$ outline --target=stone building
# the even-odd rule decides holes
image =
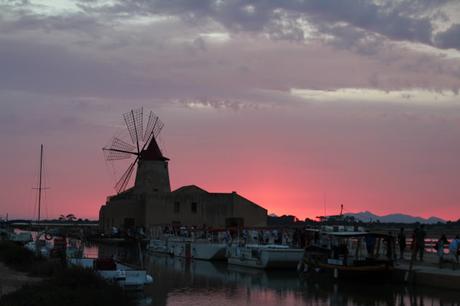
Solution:
[[[194,185],[186,186],[171,191],[168,167],[168,158],[164,157],[155,140],[153,138],[146,149],[140,153],[134,186],[116,195],[108,197],[106,204],[101,207],[99,214],[99,222],[104,232],[109,233],[113,227],[124,229],[142,227],[148,229],[160,225],[167,225],[172,224],[190,226],[203,226],[218,228],[224,228],[234,226],[257,227],[267,225],[267,210],[234,192],[226,193],[217,193],[209,192]]]

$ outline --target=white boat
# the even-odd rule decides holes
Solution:
[[[151,240],[149,244],[148,251],[152,253],[158,253],[169,254],[174,256],[194,259],[207,260],[225,260],[226,249],[227,245],[224,243],[214,242],[204,239],[197,239],[177,237],[170,237],[165,240]]]
[[[50,257],[52,247],[51,243],[45,240],[36,240],[35,241],[31,241],[25,244],[24,247],[34,253],[38,253],[40,255],[44,257]],[[37,241],[38,241],[38,247],[37,245]]]
[[[262,269],[277,268],[296,268],[304,253],[304,249],[292,248],[286,245],[266,244],[268,245],[254,244],[248,244],[246,245],[233,245],[227,248],[227,259],[229,264]]]
[[[170,250],[167,245],[167,240],[157,239],[151,239],[149,242],[149,243],[146,248],[149,253],[155,253],[168,254],[172,255],[174,254],[170,253]]]
[[[16,233],[12,232],[14,233],[10,233],[9,239],[10,241],[22,244],[25,244],[33,240],[30,232],[20,232]]]
[[[0,239],[10,240],[9,241],[21,244],[25,244],[33,240],[30,232],[16,232],[12,229],[6,228],[0,228]]]
[[[117,284],[125,289],[142,290],[145,285],[153,283],[153,277],[144,270],[137,270],[133,269],[128,266],[118,263],[110,259],[105,260],[89,258],[68,258],[68,264],[85,268],[92,269],[102,277]]]
[[[208,260],[224,260],[225,258],[226,249],[227,245],[224,243],[211,242],[207,240],[176,239],[169,239],[167,245],[170,253],[175,256],[195,259]]]

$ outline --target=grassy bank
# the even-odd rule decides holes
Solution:
[[[34,276],[50,277],[51,276],[63,268],[61,263],[57,260],[48,260],[41,257],[37,257],[32,252],[17,244],[7,241],[0,241],[0,261],[7,265],[9,267],[15,270],[28,273],[29,275]]]
[[[59,261],[42,259],[35,257],[33,253],[20,246],[7,242],[0,242],[0,260],[11,268],[20,271],[29,273],[31,275],[44,277],[43,281],[33,284],[29,284],[25,285],[20,289],[4,296],[0,300],[0,306],[39,306],[60,306],[64,305],[71,306],[91,305],[106,306],[128,306],[136,304],[134,299],[126,294],[119,286],[110,283],[101,278],[96,274],[89,270],[72,267],[68,268],[63,266]]]

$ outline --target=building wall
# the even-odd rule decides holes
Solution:
[[[235,213],[233,213],[237,216],[244,216],[244,223],[245,227],[258,227],[267,225],[267,210],[254,203],[239,195],[234,192]]]
[[[228,218],[243,218],[245,226],[266,226],[267,218],[267,211],[261,207],[241,197],[235,193],[209,193],[205,192],[177,193],[174,192],[160,197],[153,197],[148,200],[146,204],[146,223],[147,227],[163,224],[170,224],[173,222],[178,222],[182,225],[191,226],[199,226],[204,225],[219,228],[224,228]]]
[[[223,197],[210,197],[209,194],[201,194],[193,193],[176,195],[173,193],[150,197],[146,204],[146,223],[147,227],[170,224],[174,222],[189,226],[200,226],[204,224],[215,227],[221,227],[225,226],[225,218],[232,214],[232,203]]]
[[[155,226],[162,225],[166,225],[176,222],[186,226],[200,226],[204,225],[216,228],[225,228],[229,218],[241,218],[245,227],[267,226],[267,210],[244,198],[235,193],[211,193],[201,190],[195,190],[191,192],[159,192],[146,194],[142,197],[132,193],[129,197],[118,199],[111,199],[110,202],[101,208],[100,219],[106,233],[110,232],[112,225],[122,229],[124,222],[124,218],[135,218],[135,227],[142,226],[148,229]]]
[[[140,227],[145,226],[145,203],[141,197],[132,197],[130,198],[111,200],[105,205],[101,207],[100,214],[100,221],[104,232],[109,234],[112,230],[112,227],[116,227],[119,229],[124,229],[125,223],[129,219],[133,220],[134,224],[134,227]]]

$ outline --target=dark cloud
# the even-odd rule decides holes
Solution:
[[[301,20],[308,22],[315,34],[332,36],[343,47],[347,46],[357,49],[373,48],[375,38],[414,42],[446,48],[453,46],[458,48],[458,44],[450,44],[449,32],[439,36],[434,45],[433,38],[433,22],[437,19],[448,20],[440,9],[448,3],[456,3],[451,0],[408,0],[404,1],[392,0],[385,1],[357,0],[232,0],[225,1],[215,0],[154,0],[150,1],[136,0],[126,0],[109,3],[103,2],[80,0],[77,4],[81,11],[63,16],[48,16],[34,13],[30,6],[11,3],[0,5],[3,10],[13,12],[16,16],[15,20],[4,21],[1,27],[4,31],[35,29],[80,32],[84,32],[92,36],[103,36],[103,28],[112,26],[125,19],[131,19],[137,16],[154,16],[159,15],[180,17],[183,21],[200,26],[207,25],[211,20],[234,32],[266,33],[273,39],[304,41],[307,36]],[[366,48],[366,42],[372,45]],[[452,29],[452,37],[456,32]]]
[[[436,35],[435,39],[438,46],[442,48],[449,48],[460,49],[460,24],[454,24],[447,30]]]
[[[305,13],[315,17],[315,23],[328,22],[332,23],[343,22],[363,30],[377,33],[385,36],[391,39],[400,40],[414,41],[426,43],[430,43],[432,28],[431,21],[427,18],[420,17],[418,18],[404,15],[404,11],[399,7],[394,8],[387,5],[378,5],[371,1],[365,0],[311,0],[304,3],[303,10]]]
[[[423,17],[420,11],[433,10],[447,1],[423,0],[414,0],[402,2],[390,1],[377,4],[368,0],[310,0],[302,1],[290,0],[244,1],[240,0],[228,1],[198,1],[178,0],[132,1],[121,1],[115,5],[105,8],[106,12],[119,14],[123,13],[144,15],[148,14],[180,16],[191,22],[201,22],[211,19],[234,31],[271,31],[274,38],[280,38],[280,33],[285,32],[288,39],[304,40],[301,27],[295,23],[277,22],[283,16],[282,11],[290,13],[292,18],[306,18],[319,28],[326,29],[325,25],[333,26],[338,23],[344,23],[348,26],[378,34],[396,40],[403,40],[431,44],[431,40],[433,28],[431,21],[428,17]],[[276,26],[283,25],[284,31]]]
[[[235,96],[235,92],[249,93],[256,88],[285,91],[291,88],[323,88],[364,87],[377,84],[383,88],[426,87],[458,89],[458,81],[452,77],[459,73],[458,65],[431,55],[435,59],[418,61],[415,53],[392,50],[386,44],[389,38],[430,43],[431,23],[422,13],[423,8],[434,10],[446,1],[411,0],[416,9],[400,1],[373,2],[360,0],[252,1],[194,1],[176,0],[137,1],[129,0],[106,4],[81,0],[78,5],[82,11],[53,16],[41,15],[26,5],[20,6],[9,5],[0,22],[0,90],[13,90],[85,97],[160,98],[186,98],[207,95],[220,97]],[[233,32],[241,31],[268,34],[271,40],[250,35],[230,35],[231,39],[222,44],[202,34],[223,31],[222,26]],[[345,65],[339,62],[352,58],[346,53],[335,53],[337,48],[352,50],[355,64]],[[170,19],[135,19],[140,16],[176,16]],[[371,63],[360,55],[376,55],[370,59],[380,63]],[[311,40],[309,46],[289,42]],[[314,59],[334,56],[338,59],[324,59],[316,64]],[[361,64],[350,77],[348,72]],[[378,72],[378,78],[373,77]]]

